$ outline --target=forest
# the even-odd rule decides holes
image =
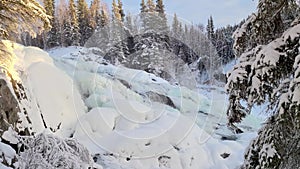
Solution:
[[[289,169],[300,168],[300,0],[258,0],[256,10],[238,23],[225,26],[216,27],[213,14],[207,18],[207,23],[188,23],[175,12],[170,16],[163,0],[140,0],[138,14],[132,14],[125,9],[122,0],[113,0],[111,4],[98,0],[87,1],[83,0],[45,0],[41,2],[34,0],[0,0],[0,168],[62,168],[131,169],[135,168],[156,169],[226,169],[230,168],[253,169]]]

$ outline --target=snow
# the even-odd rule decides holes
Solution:
[[[21,101],[21,107],[26,109],[31,121],[31,124],[26,123],[26,117],[20,114],[24,125],[32,125],[32,132],[41,133],[46,127],[56,131],[60,127],[59,133],[64,136],[70,135],[73,131],[78,118],[86,112],[85,106],[78,91],[71,78],[65,73],[54,65],[53,60],[48,54],[47,52],[35,47],[25,47],[21,45],[15,44],[11,50],[16,56],[16,60],[14,64],[16,75],[15,79],[19,79],[25,87],[26,96],[29,98]]]
[[[8,145],[4,144],[5,143],[0,142],[0,153],[2,157],[3,155],[5,159],[8,163],[10,166],[12,163],[12,159],[14,159],[16,155],[16,153],[14,149]],[[4,165],[3,166],[1,162],[0,164],[0,168],[2,169],[3,167],[3,169],[10,168],[5,166]]]
[[[97,49],[90,49],[79,47],[59,48],[46,52],[36,48],[18,45],[13,49],[17,59],[15,66],[17,75],[24,85],[28,99],[21,101],[21,106],[25,108],[31,121],[32,130],[37,135],[44,131],[46,126],[54,134],[62,138],[67,138],[71,136],[87,148],[90,153],[96,157],[97,168],[128,169],[160,169],[164,168],[181,169],[228,169],[235,168],[242,164],[244,151],[250,140],[256,136],[256,129],[247,131],[243,134],[234,135],[238,140],[224,140],[220,139],[222,135],[232,135],[226,128],[225,108],[227,104],[224,89],[208,86],[201,89],[172,85],[167,81],[152,74],[139,70],[130,69],[125,67],[108,64],[96,53]],[[151,100],[148,95],[149,91],[167,99],[175,105],[157,100]],[[247,126],[253,122],[259,127],[260,120],[250,115],[248,121],[241,125]],[[224,153],[231,154],[226,159],[220,156]]]
[[[182,86],[174,86],[165,80],[140,70],[135,70],[120,66],[116,66],[92,62],[90,60],[96,60],[96,56],[92,54],[90,59],[84,53],[88,53],[88,49],[75,49],[72,46],[71,49],[57,49],[49,52],[57,55],[53,56],[55,64],[73,78],[81,94],[86,105],[89,109],[88,113],[79,118],[75,131],[74,136],[78,141],[86,146],[92,154],[100,154],[97,163],[106,168],[143,168],[147,169],[168,167],[173,169],[200,168],[234,168],[242,164],[243,160],[243,153],[250,140],[256,136],[255,128],[260,125],[260,121],[251,115],[245,125],[247,125],[256,120],[256,126],[252,131],[244,135],[238,136],[238,141],[223,141],[219,140],[220,136],[215,135],[217,122],[224,124],[226,123],[226,118],[224,114],[226,106],[224,94],[220,94],[221,90],[216,90],[212,95],[208,94],[210,98],[204,92],[197,89],[192,90]],[[169,97],[175,105],[175,108],[163,104],[158,102],[152,102],[145,96],[147,92],[152,92]],[[203,116],[199,116],[198,111],[209,113],[209,117]],[[219,155],[223,153],[230,153],[229,157],[224,159]],[[79,55],[77,50],[84,50]],[[58,57],[60,53],[64,57]]]
[[[11,143],[12,144],[17,144],[19,141],[17,135],[17,134],[10,126],[9,129],[3,133],[2,138],[7,141]]]

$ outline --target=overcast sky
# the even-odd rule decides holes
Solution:
[[[205,25],[207,24],[207,18],[212,14],[216,27],[225,26],[229,24],[239,23],[243,19],[256,10],[257,0],[164,0],[165,5],[167,14],[172,16],[176,12],[180,18],[196,24],[201,23]],[[125,12],[131,12],[132,14],[136,14],[139,12],[141,0],[123,0],[124,8]],[[112,0],[102,0],[110,6]]]

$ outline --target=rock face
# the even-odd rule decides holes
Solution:
[[[0,134],[2,137],[3,132],[9,130],[7,129],[11,126],[15,129],[19,119],[18,114],[20,111],[19,106],[18,108],[18,103],[17,99],[15,95],[11,90],[12,88],[11,84],[9,84],[5,78],[1,78],[1,76],[4,77],[6,76],[2,74],[0,74],[0,125],[1,131],[0,129]]]

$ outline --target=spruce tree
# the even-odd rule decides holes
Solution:
[[[209,40],[211,40],[212,43],[214,43],[214,25],[212,16],[210,16],[210,18],[208,20],[207,29],[206,27],[207,31],[207,36]]]
[[[58,26],[57,31],[59,35],[59,42],[60,46],[66,46],[65,42],[65,38],[66,36],[64,30],[64,28],[67,22],[68,18],[68,7],[65,0],[60,0],[57,7],[55,8],[57,8],[56,13],[57,11],[56,17],[58,22]]]
[[[100,28],[101,28],[109,24],[109,17],[105,9],[103,8],[101,9],[100,22]]]
[[[153,1],[154,0],[147,0],[147,4],[148,8],[147,12],[150,13],[155,13],[156,9],[156,7]]]
[[[113,0],[112,5],[112,19],[114,20],[118,20],[116,21],[122,22],[122,17],[120,13],[119,5],[117,4],[115,0]]]
[[[68,18],[68,19],[64,25],[65,38],[65,42],[67,46],[76,46],[80,45],[80,39],[79,26],[78,17],[74,0],[69,0]]]
[[[140,3],[141,8],[140,9],[140,13],[144,13],[147,12],[147,7],[145,1],[146,0],[142,0],[141,5]]]
[[[164,34],[168,34],[169,32],[169,28],[167,22],[167,20],[164,7],[163,0],[157,0],[156,3],[156,11],[158,14],[158,19],[157,17],[159,24],[158,23],[159,29],[158,27],[159,32],[160,32]]]
[[[132,17],[130,13],[128,13],[126,17],[125,24],[125,25],[132,33],[133,29],[133,26]]]
[[[21,0],[17,1],[11,0],[5,0],[7,1],[2,1],[0,4],[1,13],[0,14],[0,39],[9,39],[14,40],[17,36],[19,30],[21,29],[25,32],[28,31],[31,36],[35,36],[37,32],[36,33],[37,28],[44,28],[48,29],[51,26],[49,21],[51,17],[47,15],[44,8],[37,2],[34,0],[26,0],[28,1]]]
[[[54,0],[44,0],[44,7],[46,11],[47,12],[45,13],[51,17],[50,22],[51,27],[50,31],[44,32],[44,47],[45,49],[54,47],[59,45],[59,38],[57,30],[59,26],[57,19],[56,21],[55,10],[55,4]]]
[[[85,0],[78,0],[77,8],[79,25],[79,32],[81,36],[80,39],[80,45],[83,46],[84,44],[91,35],[92,34],[92,30],[90,20],[89,11],[88,6]]]
[[[99,12],[101,12],[100,9],[101,8],[100,4],[100,0],[94,0],[91,2],[90,9],[90,24],[93,30],[94,31],[100,24],[101,13]]]
[[[164,7],[163,0],[157,0],[156,3],[156,11],[160,14],[161,14],[165,15],[165,11]]]
[[[174,14],[172,26],[172,36],[176,38],[180,37],[179,36],[179,31],[180,27],[179,29],[180,24],[176,14],[175,12]]]
[[[300,135],[300,100],[299,93],[300,85],[299,81],[300,73],[299,41],[300,37],[299,8],[295,0],[280,0],[276,1],[270,0],[260,0],[258,4],[258,10],[256,14],[249,17],[236,31],[234,35],[235,41],[234,48],[239,58],[239,62],[228,75],[228,81],[226,87],[229,94],[230,102],[227,112],[229,126],[236,130],[234,123],[239,122],[249,113],[253,105],[267,104],[269,108],[271,115],[258,135],[256,139],[252,141],[245,155],[245,160],[242,168],[248,169],[257,168],[276,168],[280,169],[295,168],[299,168],[300,160],[299,149]],[[243,100],[247,102],[248,106],[244,106],[239,103]]]
[[[121,0],[118,0],[118,4],[119,12],[121,16],[121,21],[124,22],[125,14],[123,9],[123,5]]]
[[[17,40],[18,35],[20,30],[24,31],[29,33],[29,35],[35,37],[37,34],[36,30],[40,30],[43,31],[43,29],[48,29],[50,26],[49,16],[45,12],[44,8],[40,4],[34,0],[25,0],[27,1],[21,0],[16,1],[14,0],[9,0],[0,2],[0,21],[1,19],[0,26],[0,67],[10,69],[10,66],[13,66],[12,61],[11,55],[4,45],[1,40],[6,39],[13,40]]]

